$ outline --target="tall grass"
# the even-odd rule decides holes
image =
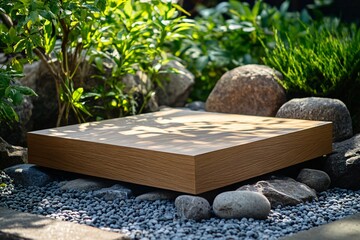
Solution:
[[[274,49],[266,48],[266,57],[262,58],[265,64],[281,72],[285,76],[281,83],[288,92],[289,97],[298,97],[315,96],[337,98],[343,101],[347,106],[356,122],[360,119],[360,29],[355,25],[344,25],[338,20],[334,19],[330,20],[326,19],[320,24],[315,24],[310,26],[304,36],[296,39],[292,38],[283,39],[279,37],[280,33],[276,33],[275,41],[276,45]],[[360,126],[356,129],[360,130]]]

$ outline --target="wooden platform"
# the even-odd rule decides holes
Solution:
[[[123,118],[63,127],[32,132],[28,133],[29,162],[43,166],[73,172],[178,191],[194,194],[198,194],[280,169],[330,153],[332,149],[332,123],[325,122],[249,116],[241,115],[190,111],[173,109],[163,111]]]

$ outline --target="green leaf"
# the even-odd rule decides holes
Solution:
[[[132,1],[127,1],[124,5],[124,9],[123,9],[125,14],[129,17],[131,17],[133,12]]]
[[[11,65],[13,68],[15,70],[19,72],[22,72],[23,71],[23,67],[21,63],[15,58],[14,57],[11,61]]]
[[[96,66],[100,71],[104,73],[105,72],[103,63],[103,59],[100,57],[95,57],[94,61]]]
[[[209,61],[209,60],[208,56],[203,56],[199,57],[196,61],[196,68],[198,71],[202,71],[207,65]]]
[[[90,116],[92,116],[92,115],[86,108],[83,104],[84,103],[77,102],[73,104],[75,105],[74,106],[79,109],[86,114]]]
[[[44,45],[45,51],[47,54],[53,51],[53,50],[55,46],[56,40],[55,27],[52,21],[46,21],[44,25]]]
[[[4,120],[14,121],[18,122],[19,121],[19,117],[18,115],[13,108],[9,105],[5,103],[1,102],[0,103],[0,111],[2,114],[0,115],[4,115],[1,117],[5,118]]]
[[[16,45],[15,43],[14,50],[12,50],[16,53],[21,52],[25,49],[26,45],[26,39],[21,39]]]
[[[16,32],[16,31],[12,26],[9,30],[9,36],[11,43],[12,43],[16,42],[18,38]]]
[[[77,88],[72,94],[72,102],[77,103],[75,102],[79,102],[79,100],[80,100],[84,90],[81,86],[80,88]]]
[[[190,16],[192,15],[178,4],[173,3],[172,6],[174,7],[179,11],[184,13],[189,16]]]
[[[13,99],[13,104],[16,106],[21,104],[23,101],[23,95],[19,92],[15,92],[14,91],[13,96],[11,96],[12,101]]]
[[[287,12],[290,5],[290,4],[289,0],[287,0],[283,2],[280,7],[280,11],[283,15]]]
[[[23,95],[32,96],[37,96],[37,95],[31,88],[23,86],[12,86],[13,90],[14,89]]]
[[[32,59],[33,55],[33,51],[32,51],[34,47],[32,43],[33,42],[27,41],[26,44],[25,53],[26,51],[27,57],[28,59]]]
[[[96,7],[100,9],[100,11],[105,11],[106,7],[106,0],[96,0],[95,3]]]

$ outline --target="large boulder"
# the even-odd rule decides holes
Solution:
[[[201,197],[196,196],[184,195],[179,195],[175,200],[175,206],[177,210],[177,212],[180,218],[187,219],[191,219],[197,221],[210,218],[211,214],[210,209],[211,211],[211,208],[209,202],[205,199]]]
[[[286,100],[285,90],[283,88],[277,81],[282,78],[282,74],[274,70],[269,67],[261,65],[247,65],[238,67],[224,74],[217,83],[206,101],[206,111],[215,112],[230,113],[263,116],[275,116],[277,111]]]
[[[329,187],[331,183],[331,180],[329,176],[326,172],[320,170],[305,168],[303,169],[302,169],[297,177],[297,181],[305,184],[318,192],[326,191]]]
[[[240,191],[244,191],[244,190],[257,192],[261,193],[267,197],[271,204],[272,209],[278,206],[296,205],[308,201],[310,201],[317,198],[316,192],[305,184],[298,182],[291,178],[280,178],[276,179],[272,179],[268,180],[260,181],[253,185],[246,185],[241,187],[236,190]]]
[[[309,120],[326,121],[331,121],[333,124],[333,141],[340,141],[352,137],[353,133],[352,126],[352,122],[350,114],[347,108],[343,102],[337,99],[324,98],[314,97],[310,97],[306,98],[299,98],[293,99],[285,103],[277,112],[276,117],[283,118],[288,118]]]
[[[269,200],[263,195],[259,193],[248,191],[227,191],[229,192],[224,192],[216,196],[213,203],[213,210],[216,216],[227,219],[232,218],[243,218],[266,219],[270,212],[271,208]]]
[[[3,169],[19,164],[27,163],[27,149],[19,146],[13,146],[9,144],[4,140],[0,137],[0,169]]]
[[[351,138],[341,142],[337,142],[333,144],[333,153],[327,157],[325,162],[324,171],[330,176],[331,180],[333,186],[343,188],[356,190],[360,190],[360,133]]]
[[[159,78],[161,79],[162,87],[158,87],[156,90],[156,94],[158,101],[159,106],[163,105],[167,106],[176,107],[182,107],[184,106],[189,95],[195,82],[195,78],[193,74],[184,67],[180,62],[174,60],[169,62],[169,63],[162,67],[162,71],[166,72],[173,68],[176,72],[163,73],[159,74]]]

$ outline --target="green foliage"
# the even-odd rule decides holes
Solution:
[[[88,1],[77,0],[75,1],[59,1],[55,0],[43,1],[39,0],[31,1],[27,1],[17,0],[13,1],[3,0],[0,6],[5,14],[11,19],[11,24],[7,24],[7,31],[2,32],[1,37],[4,43],[7,44],[6,53],[11,53],[24,52],[30,62],[35,59],[34,53],[45,63],[55,79],[56,84],[59,112],[57,125],[68,122],[70,111],[73,111],[79,122],[84,120],[83,113],[89,114],[81,100],[82,89],[75,87],[74,76],[79,66],[84,60],[83,49],[89,49],[93,43],[92,38],[97,32],[97,29],[89,27],[98,20],[96,15],[101,11]],[[61,40],[58,44],[56,40]]]
[[[196,83],[191,97],[195,100],[205,100],[219,78],[227,71],[241,65],[260,62],[264,52],[261,42],[268,46],[274,46],[274,36],[273,29],[284,29],[291,37],[296,38],[304,34],[305,29],[303,23],[311,22],[311,17],[306,10],[300,12],[288,12],[289,1],[285,1],[279,9],[272,7],[261,1],[256,1],[252,8],[248,3],[232,0],[218,4],[215,8],[203,9],[200,10],[200,17],[195,19],[196,26],[188,33],[192,36],[191,40],[174,41],[172,48],[176,55],[185,61],[188,67],[196,75]]]
[[[10,68],[5,69],[0,67],[0,123],[6,122],[5,123],[9,124],[15,121],[19,121],[19,118],[17,114],[14,109],[14,107],[22,104],[24,96],[36,96],[35,92],[29,88],[22,86],[14,84],[13,80],[21,75],[14,70]]]
[[[284,76],[284,80],[281,82],[288,92],[290,96],[317,96],[338,98],[346,104],[353,116],[360,114],[360,98],[358,94],[360,90],[360,29],[355,25],[348,26],[341,24],[339,20],[332,20],[326,19],[318,24],[311,25],[306,32],[305,37],[282,40],[277,33],[276,42],[276,47],[272,49],[267,48],[264,63],[280,71]]]
[[[108,6],[102,14],[99,23],[103,30],[101,36],[97,39],[100,43],[90,54],[92,59],[102,74],[99,78],[103,80],[103,85],[99,86],[96,91],[89,95],[94,97],[94,101],[93,108],[96,108],[100,116],[106,114],[116,116],[131,114],[142,111],[148,100],[153,93],[156,86],[161,86],[163,79],[159,79],[158,75],[163,71],[161,67],[167,63],[170,59],[165,50],[166,43],[175,40],[186,38],[185,32],[192,26],[191,22],[184,19],[184,16],[180,16],[179,6],[169,2],[152,0],[154,1],[125,1],[122,7],[114,6]],[[140,82],[142,90],[136,89],[132,89],[125,94],[124,87],[120,79],[129,74],[135,74],[140,71],[145,74],[149,80],[149,83]],[[111,73],[104,77],[105,72]]]
[[[136,102],[131,92],[125,93],[121,78],[127,74],[132,74],[137,71],[143,71],[148,74],[152,81],[159,83],[157,76],[167,57],[162,47],[165,42],[184,37],[183,32],[191,26],[189,23],[184,22],[178,11],[183,11],[180,6],[164,1],[155,0],[145,1],[119,0],[50,0],[46,1],[38,0],[31,1],[17,0],[5,0],[0,2],[0,11],[11,20],[1,25],[0,37],[6,45],[5,52],[10,53],[24,52],[30,62],[37,58],[44,62],[54,77],[56,85],[59,110],[57,125],[67,124],[71,112],[81,123],[90,117],[103,118],[136,113]],[[101,76],[99,87],[89,90],[83,85],[84,79],[76,79],[79,68],[88,60],[98,68]],[[149,97],[144,95],[143,100],[144,104]],[[151,89],[145,93],[151,94]]]

